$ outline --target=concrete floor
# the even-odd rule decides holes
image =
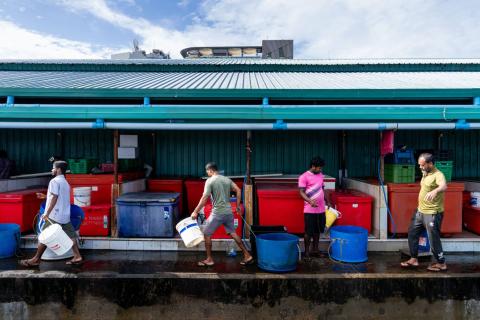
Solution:
[[[185,273],[209,274],[214,273],[222,274],[255,275],[259,276],[269,274],[254,265],[245,267],[240,265],[241,255],[230,257],[220,251],[214,253],[216,263],[214,267],[200,268],[195,263],[203,259],[205,255],[201,252],[178,252],[138,251],[82,250],[86,262],[82,265],[73,267],[65,265],[65,261],[44,261],[39,268],[33,269],[39,274],[50,271],[58,271],[76,274],[88,273],[93,274],[114,273],[126,275],[132,274]],[[407,257],[402,257],[400,253],[389,253],[369,252],[367,262],[357,264],[341,263],[330,259],[324,251],[320,256],[307,261],[301,261],[296,271],[283,275],[294,277],[301,275],[334,275],[344,273],[354,273],[374,275],[381,277],[393,274],[406,276],[414,274],[436,275],[426,270],[430,258],[422,258],[423,264],[416,270],[406,270],[400,267],[399,263]],[[480,277],[480,253],[454,253],[446,255],[449,271],[442,275],[451,275],[477,273]],[[18,258],[11,258],[7,259],[0,259],[0,274],[6,271],[20,271],[25,269],[17,264]],[[33,250],[24,250],[24,256],[33,256]]]

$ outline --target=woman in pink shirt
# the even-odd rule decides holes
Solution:
[[[310,163],[310,169],[299,177],[298,185],[300,194],[304,201],[304,211],[305,233],[304,237],[305,253],[306,258],[310,257],[310,252],[318,254],[319,250],[319,245],[320,233],[324,231],[326,221],[325,214],[324,185],[324,177],[322,173],[322,168],[324,167],[325,163],[323,159],[319,157],[313,157]],[[313,250],[310,251],[310,245],[313,237]]]

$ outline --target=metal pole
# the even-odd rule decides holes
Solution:
[[[246,150],[246,183],[250,185],[252,184],[251,177],[251,140],[252,134],[251,130],[249,130],[247,131]]]

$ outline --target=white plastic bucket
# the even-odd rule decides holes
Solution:
[[[204,240],[204,236],[198,225],[197,221],[189,217],[182,220],[176,225],[176,229],[179,233],[186,247],[193,247],[199,244]]]
[[[41,232],[38,238],[39,242],[45,245],[57,255],[63,255],[73,246],[73,242],[63,230],[59,224],[52,224]]]
[[[474,207],[480,208],[480,192],[471,192],[471,198],[470,202],[473,208]]]
[[[77,188],[73,188],[73,190],[74,204],[80,207],[83,207],[90,206],[91,202],[91,194],[92,188],[90,187],[75,187]]]

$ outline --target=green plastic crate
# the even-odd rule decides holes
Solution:
[[[71,173],[74,174],[87,174],[91,172],[92,168],[93,168],[98,165],[98,160],[96,159],[88,159],[82,158],[84,159],[68,159],[68,165]]]
[[[138,159],[119,159],[118,166],[119,173],[120,172],[125,172],[130,171],[137,170],[141,168],[141,161]]]
[[[415,165],[393,164],[385,164],[384,169],[384,178],[385,182],[400,183],[415,183]]]
[[[453,161],[436,161],[435,164],[436,168],[442,172],[444,174],[446,181],[451,181],[452,177],[453,169]]]

